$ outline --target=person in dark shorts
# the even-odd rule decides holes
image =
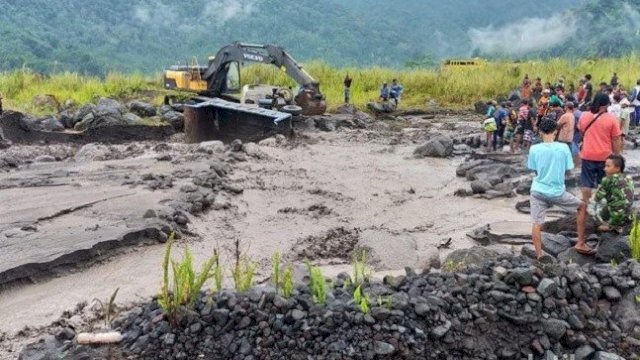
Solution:
[[[612,154],[620,155],[622,148],[622,134],[619,123],[614,114],[606,112],[610,101],[609,96],[604,93],[596,93],[590,107],[590,111],[586,111],[581,115],[578,127],[583,137],[580,155],[582,165],[581,170],[582,201],[587,205],[591,197],[593,189],[596,189],[605,175],[605,161]],[[593,250],[587,248],[584,237],[580,237],[580,231],[576,248],[580,252],[587,254],[592,254]],[[586,206],[578,215],[578,221],[584,233],[584,222],[586,218]]]
[[[549,208],[555,205],[573,213],[585,207],[584,203],[578,198],[566,190],[565,181],[565,174],[574,167],[572,156],[568,147],[564,144],[555,141],[557,130],[557,124],[553,119],[543,118],[540,122],[539,130],[541,134],[543,142],[532,146],[528,156],[528,168],[535,171],[536,175],[532,182],[530,200],[532,227],[532,238],[536,256],[539,260],[542,256],[542,226],[545,220],[546,212]]]

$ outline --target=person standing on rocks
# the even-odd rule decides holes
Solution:
[[[494,116],[495,115],[497,102],[495,100],[491,100],[486,104],[488,105],[487,112],[485,116],[485,119],[482,124],[484,131],[486,135],[486,150],[489,151],[491,144],[493,134],[497,129],[496,122]]]
[[[582,105],[587,105],[592,101],[593,95],[593,86],[591,82],[592,78],[591,74],[586,74],[585,76],[584,91],[585,94],[582,103]]]
[[[631,101],[631,105],[635,108],[632,120],[632,124],[636,127],[640,124],[640,79],[638,79],[636,85],[633,89],[629,99]]]
[[[532,84],[528,74],[525,74],[522,84],[521,94],[523,99],[527,99],[531,97],[532,93],[531,86],[532,88]]]
[[[604,202],[605,204],[598,213],[598,218],[603,224],[598,227],[599,231],[608,231],[613,230],[621,233],[623,228],[631,224],[632,218],[632,207],[634,199],[634,183],[631,177],[624,174],[625,166],[625,159],[620,155],[610,155],[605,162],[605,169],[606,177],[604,177],[596,193],[595,197],[596,203]]]
[[[379,95],[380,100],[384,102],[388,101],[390,94],[390,88],[389,88],[387,83],[385,82],[384,82],[381,89],[380,90],[380,97]]]
[[[558,141],[567,145],[570,151],[572,151],[572,144],[574,136],[575,127],[574,108],[573,103],[568,102],[565,106],[565,113],[558,119],[557,124],[558,132],[557,141]]]
[[[589,111],[584,111],[579,120],[579,129],[583,136],[582,147],[580,154],[582,166],[580,179],[583,203],[588,204],[591,198],[593,189],[596,189],[605,175],[605,161],[611,154],[620,155],[622,148],[622,134],[619,123],[614,114],[606,112],[610,102],[608,94],[598,92],[594,97]],[[578,226],[578,242],[575,247],[578,252],[589,256],[595,252],[586,245],[584,236],[587,211],[585,205],[580,211],[577,218]]]
[[[574,195],[566,191],[565,180],[565,174],[574,167],[571,152],[566,145],[555,141],[557,130],[557,123],[553,120],[545,118],[540,121],[539,129],[543,142],[532,146],[528,156],[528,168],[537,172],[531,187],[530,203],[532,223],[532,238],[536,256],[539,260],[542,256],[542,226],[545,220],[546,212],[549,208],[555,205],[572,212],[585,208],[584,203]]]
[[[2,94],[0,94],[0,116],[2,115],[3,111],[2,98]]]
[[[499,107],[496,111],[494,115],[497,129],[493,133],[493,150],[496,151],[500,147],[501,150],[503,145],[503,140],[504,134],[509,116],[509,111],[507,103],[501,103]]]
[[[352,79],[348,73],[347,73],[343,82],[344,88],[344,100],[345,104],[349,104],[350,100],[350,95],[351,91],[350,88],[352,83]]]
[[[539,101],[543,91],[543,87],[542,82],[540,77],[537,77],[533,87],[532,93],[534,98],[536,102]]]

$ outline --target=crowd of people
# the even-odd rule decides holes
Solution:
[[[528,151],[528,167],[536,173],[531,187],[530,204],[533,225],[532,237],[537,257],[542,257],[541,233],[547,209],[555,205],[570,211],[577,211],[577,239],[576,251],[584,255],[593,255],[597,250],[589,247],[585,241],[585,224],[588,205],[595,189],[596,218],[600,221],[599,231],[613,231],[621,233],[628,230],[633,216],[634,186],[632,178],[625,174],[625,159],[622,155],[625,136],[629,135],[629,129],[640,124],[640,79],[631,92],[627,92],[614,73],[609,84],[602,82],[597,90],[593,88],[591,75],[587,74],[580,80],[578,89],[570,85],[566,87],[562,76],[554,86],[548,83],[543,86],[540,77],[531,82],[527,74],[523,79],[519,101],[499,103],[490,100],[483,126],[486,133],[487,151],[497,151],[509,143],[511,152]],[[581,199],[565,190],[565,173],[580,166]]]

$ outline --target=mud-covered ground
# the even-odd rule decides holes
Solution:
[[[259,264],[258,278],[269,277],[271,256],[277,251],[298,264],[306,258],[324,266],[326,276],[349,268],[351,251],[358,248],[370,248],[371,262],[376,271],[397,271],[407,266],[419,268],[454,249],[470,247],[476,244],[465,234],[480,225],[507,220],[519,231],[528,231],[528,217],[515,211],[516,198],[454,197],[456,190],[470,186],[464,179],[456,177],[456,167],[465,159],[461,157],[415,159],[412,152],[428,137],[438,133],[454,136],[476,135],[478,124],[474,114],[432,116],[408,115],[402,119],[375,122],[364,128],[342,127],[335,131],[299,131],[294,139],[275,138],[233,149],[228,146],[183,144],[179,135],[164,141],[144,141],[120,145],[14,145],[2,151],[5,159],[10,155],[12,162],[0,172],[0,248],[6,248],[0,255],[0,320],[0,358],[14,359],[22,346],[67,311],[68,322],[80,328],[93,320],[90,315],[76,310],[76,304],[91,303],[94,298],[105,299],[118,287],[117,301],[121,306],[157,295],[162,275],[161,265],[167,233],[175,229],[182,234],[177,247],[189,246],[199,260],[219,250],[227,270],[232,261],[233,245],[238,239],[244,252]],[[453,238],[449,249],[435,248],[445,238]]]

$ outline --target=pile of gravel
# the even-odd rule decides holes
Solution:
[[[383,283],[374,282],[364,287],[371,300],[371,312],[365,315],[353,301],[353,290],[343,273],[335,279],[326,305],[314,305],[306,286],[299,285],[293,297],[286,299],[265,287],[257,288],[241,294],[229,291],[202,294],[193,311],[187,311],[178,327],[172,327],[155,300],[137,307],[115,321],[114,326],[124,334],[124,341],[115,350],[125,358],[158,359],[445,359],[522,359],[531,354],[537,359],[552,359],[569,353],[579,359],[636,359],[640,353],[640,312],[637,297],[640,293],[640,264],[631,260],[619,265],[603,264],[587,266],[551,264],[538,268],[532,266],[529,258],[505,256],[480,266],[469,265],[462,273],[430,273],[418,275],[408,268],[405,276],[386,277]],[[61,343],[62,358],[81,358],[97,350],[75,345],[72,339]]]

